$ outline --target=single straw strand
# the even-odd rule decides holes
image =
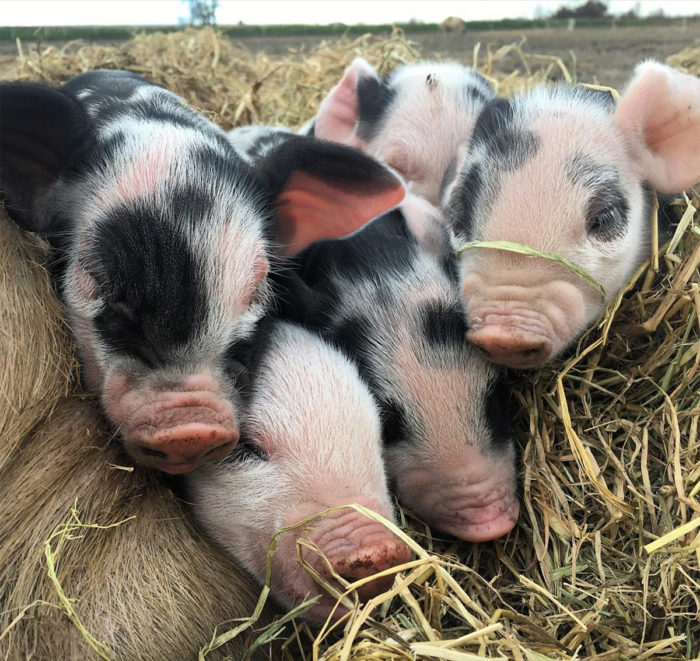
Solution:
[[[586,271],[566,258],[560,256],[555,254],[541,251],[526,245],[508,241],[470,241],[459,247],[456,251],[456,257],[459,258],[464,251],[479,248],[487,248],[517,253],[534,257],[540,257],[564,265],[577,275],[583,279],[600,293],[601,297],[605,300],[606,296],[603,286],[599,283]]]

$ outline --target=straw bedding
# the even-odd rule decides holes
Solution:
[[[675,233],[669,244],[653,247],[650,259],[597,326],[581,339],[573,356],[535,373],[513,374],[516,441],[520,448],[522,515],[509,537],[489,544],[468,544],[439,538],[407,512],[401,512],[402,529],[414,540],[417,560],[398,571],[393,590],[371,601],[371,607],[356,606],[345,620],[318,632],[294,617],[266,628],[251,622],[240,634],[270,658],[337,659],[570,659],[688,659],[700,656],[700,478],[700,224],[693,211],[700,203],[696,190],[671,208]],[[171,89],[226,128],[247,123],[279,124],[297,128],[307,120],[353,57],[362,54],[383,73],[420,55],[399,33],[389,38],[364,37],[323,44],[308,53],[292,52],[282,59],[249,53],[207,29],[164,35],[138,36],[119,46],[76,43],[21,53],[0,72],[2,77],[58,83],[82,71],[99,67],[131,69]],[[16,444],[36,421],[49,415],[52,403],[65,389],[73,362],[58,305],[50,291],[23,291],[24,273],[1,273],[17,283],[17,297],[1,301],[2,323],[36,329],[33,342],[52,345],[56,364],[40,366],[1,343],[0,387],[14,414],[0,419],[2,438]],[[571,78],[561,60],[528,55],[516,44],[498,51],[475,51],[473,64],[493,82],[501,94],[554,77]],[[20,317],[24,296],[39,296],[45,301],[46,319],[40,325]],[[670,57],[669,64],[700,75],[700,47]],[[42,252],[30,238],[17,242],[27,270],[36,269]],[[518,60],[518,71],[504,72],[505,55]],[[3,233],[18,234],[1,223]]]

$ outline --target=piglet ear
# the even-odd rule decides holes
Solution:
[[[47,230],[45,217],[35,211],[35,200],[50,187],[69,164],[69,160],[81,136],[85,134],[87,123],[83,112],[75,102],[65,95],[39,84],[21,83],[2,83],[0,88],[0,190],[6,202],[9,214],[22,228],[41,232]]]
[[[268,154],[257,166],[271,195],[275,218],[276,234],[283,255],[292,256],[317,239],[342,237],[357,230],[370,220],[399,205],[407,192],[399,177],[377,161],[354,149],[309,137],[294,136]]]
[[[657,190],[664,193],[678,193],[700,180],[700,79],[679,72],[657,62],[649,61],[639,65],[613,116],[614,122],[628,138],[633,152],[633,156],[642,169],[642,176]]]
[[[362,78],[374,79],[379,82],[378,74],[364,58],[357,57],[346,70],[340,82],[329,93],[320,105],[315,121],[314,132],[316,137],[341,143],[348,144],[354,135],[359,116],[358,82]]]

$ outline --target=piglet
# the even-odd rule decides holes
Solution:
[[[479,355],[466,340],[466,326],[447,234],[431,204],[410,195],[400,208],[378,218],[348,238],[315,242],[292,260],[293,266],[279,278],[281,313],[321,332],[354,359],[380,405],[385,460],[388,475],[400,501],[433,527],[468,541],[486,541],[508,533],[517,521],[519,505],[516,493],[515,453],[508,422],[508,390],[498,369]]]
[[[359,153],[302,137],[281,146],[263,168],[254,169],[238,156],[220,129],[187,106],[179,97],[129,72],[98,70],[77,76],[57,91],[39,84],[7,83],[0,86],[0,187],[10,216],[23,228],[44,234],[56,250],[55,274],[82,361],[82,377],[89,388],[100,396],[102,405],[135,460],[173,474],[189,471],[203,461],[214,461],[231,452],[239,437],[240,394],[247,382],[247,364],[258,321],[272,305],[267,274],[277,266],[276,256],[293,254],[317,238],[345,235],[404,198],[403,185],[392,173]]]
[[[517,368],[538,367],[563,351],[601,314],[606,303],[614,298],[649,254],[650,186],[664,193],[680,192],[700,179],[700,80],[652,61],[641,64],[616,108],[609,94],[578,88],[543,86],[509,100],[491,100],[479,117],[468,149],[462,149],[456,177],[445,185],[442,201],[455,250],[471,241],[511,241],[566,258],[583,269],[604,288],[604,294],[563,265],[545,259],[480,247],[464,251],[459,260],[462,294],[468,312],[469,340],[495,362]]]
[[[441,185],[461,145],[467,144],[478,115],[486,103],[494,98],[494,92],[488,82],[475,71],[455,63],[424,62],[402,66],[383,79],[363,58],[356,58],[346,70],[341,80],[321,103],[316,118],[305,128],[317,137],[356,147],[394,168],[409,182],[412,192],[438,205]]]
[[[382,462],[379,413],[376,404],[351,361],[317,335],[291,323],[269,322],[266,345],[259,349],[248,410],[242,425],[242,440],[232,454],[219,463],[204,466],[186,476],[184,486],[196,519],[204,530],[262,583],[266,573],[266,551],[276,531],[327,509],[355,502],[395,521]],[[313,619],[325,618],[336,600],[322,592],[297,559],[297,540],[308,539],[324,553],[334,571],[350,582],[411,560],[411,550],[383,525],[350,508],[343,508],[297,529],[282,534],[272,561],[272,594],[289,608],[314,595],[321,599],[306,615]],[[360,588],[359,595],[364,599],[386,590],[393,580],[391,576],[377,579]],[[314,569],[333,583],[331,572],[318,554],[305,549],[302,555]]]

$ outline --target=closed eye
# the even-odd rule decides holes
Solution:
[[[587,229],[588,233],[597,233],[610,228],[619,218],[619,213],[613,208],[606,208],[588,218],[588,225]]]

